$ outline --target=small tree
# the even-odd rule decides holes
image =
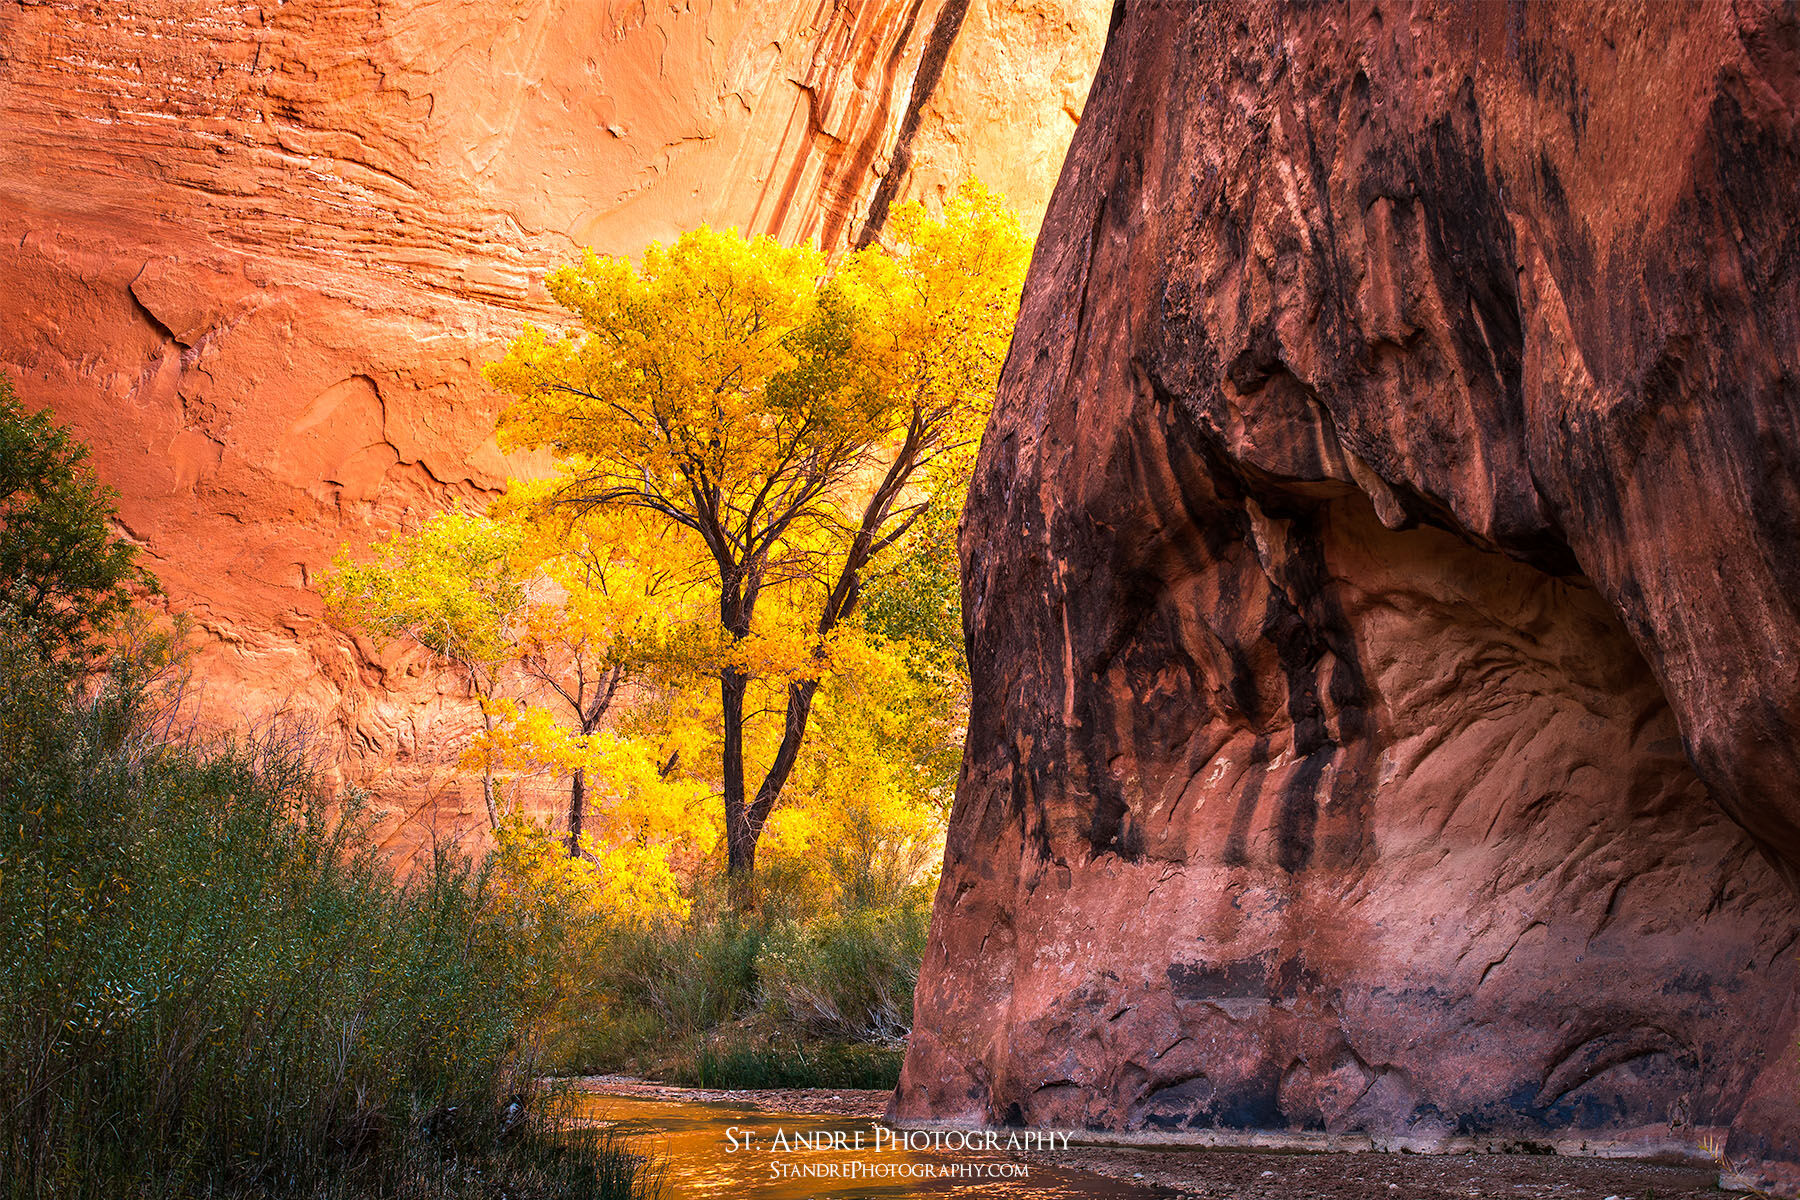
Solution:
[[[568,854],[581,855],[588,782],[595,736],[630,682],[655,673],[681,620],[681,591],[655,553],[657,543],[628,520],[604,523],[571,521],[566,510],[540,502],[542,487],[518,483],[488,515],[439,514],[417,530],[378,541],[372,560],[341,552],[323,588],[329,609],[346,623],[385,638],[403,637],[423,647],[461,677],[482,708],[483,732],[470,751],[481,763],[490,822],[499,825],[495,769],[502,763],[555,767],[570,780]]]
[[[685,611],[690,581],[680,575],[681,563],[659,553],[661,543],[637,514],[619,514],[607,522],[584,521],[564,506],[546,502],[544,485],[515,482],[493,514],[522,530],[522,545],[534,574],[531,596],[515,641],[515,657],[524,676],[563,706],[569,742],[538,724],[535,733],[525,721],[509,744],[527,757],[564,766],[571,786],[567,843],[570,856],[581,854],[590,763],[581,751],[593,747],[602,726],[630,685],[663,677],[679,653],[674,647],[690,619]],[[678,754],[671,754],[658,771],[665,780],[677,766]]]
[[[103,635],[130,609],[134,595],[155,588],[154,580],[135,563],[135,548],[111,532],[116,494],[96,481],[87,463],[88,449],[45,413],[27,414],[6,377],[0,375],[0,626],[29,641],[36,653],[73,671],[91,665]]]
[[[959,191],[936,222],[915,204],[895,213],[895,244],[849,254],[832,270],[818,251],[702,229],[646,251],[641,266],[591,253],[546,280],[552,297],[578,320],[580,328],[555,338],[529,326],[487,377],[517,399],[500,423],[507,446],[552,448],[561,462],[559,502],[581,511],[633,509],[659,517],[672,543],[690,546],[707,569],[727,647],[716,668],[721,720],[720,765],[729,871],[738,878],[753,870],[758,841],[795,768],[834,636],[854,614],[870,564],[911,529],[939,495],[960,495],[960,487],[921,488],[933,473],[962,472],[986,415],[1009,338],[1029,245],[1016,220],[985,190],[974,184]],[[759,678],[783,685],[782,724],[753,795],[746,790],[746,696]]]
[[[341,619],[380,637],[409,639],[458,672],[480,706],[484,731],[492,737],[503,669],[513,659],[517,627],[527,600],[525,578],[518,560],[523,534],[518,527],[467,514],[445,513],[434,517],[415,533],[396,535],[375,544],[373,561],[355,561],[346,549],[340,553],[322,589],[329,609]],[[493,755],[486,739],[479,748],[483,774],[483,797],[491,829],[500,824]]]

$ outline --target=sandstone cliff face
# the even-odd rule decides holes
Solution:
[[[344,751],[345,773],[384,794],[399,848],[482,822],[479,796],[449,771],[469,711],[453,684],[430,677],[416,656],[355,643],[326,624],[311,585],[336,548],[499,487],[509,471],[489,438],[497,404],[477,374],[525,318],[545,316],[542,272],[582,244],[621,254],[703,222],[842,246],[897,199],[939,193],[973,167],[1033,216],[1041,211],[1105,36],[1106,0],[725,0],[697,3],[549,0],[0,1],[0,362],[31,406],[49,405],[94,445],[100,475],[120,490],[122,518],[179,607],[199,617],[209,704],[218,715],[313,714]]]
[[[1800,495],[1800,23],[1791,6],[1200,5],[1126,3],[1049,211],[965,519],[963,549],[975,711],[907,1064],[893,1110],[900,1119],[985,1120],[1146,1131],[1293,1130],[1365,1135],[1387,1144],[1444,1146],[1461,1137],[1643,1147],[1729,1132],[1728,1155],[1788,1189],[1800,1185],[1794,1009],[1800,839]]]

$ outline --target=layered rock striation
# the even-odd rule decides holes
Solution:
[[[964,522],[965,598],[975,697],[967,753],[895,1117],[1198,1135],[1250,1130],[1346,1135],[1420,1149],[1474,1143],[1693,1148],[1711,1134],[1748,1174],[1792,1190],[1800,1181],[1795,995],[1800,851],[1800,206],[1800,18],[1783,5],[1207,4],[1124,2],[1048,214]]]
[[[453,771],[470,710],[454,681],[431,674],[416,655],[357,642],[325,622],[312,584],[337,547],[485,496],[527,464],[504,462],[490,439],[497,402],[477,374],[527,318],[552,319],[540,276],[583,244],[622,254],[704,222],[837,247],[871,236],[894,201],[940,194],[970,170],[1003,189],[1032,221],[1041,213],[1106,33],[1106,0],[723,0],[695,4],[573,0],[120,0],[0,0],[0,361],[29,405],[50,407],[93,445],[100,476],[119,490],[122,520],[179,607],[198,618],[209,708],[232,720],[280,711],[314,720],[341,754],[344,775],[373,788],[394,807],[388,831],[401,851],[482,822],[479,794]]]

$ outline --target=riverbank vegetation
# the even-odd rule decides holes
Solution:
[[[277,727],[204,738],[191,730],[181,703],[179,635],[134,604],[149,587],[128,546],[109,532],[112,498],[92,481],[79,446],[43,417],[27,415],[0,380],[0,560],[7,570],[0,607],[0,965],[0,1197],[620,1197],[648,1194],[654,1178],[639,1161],[595,1132],[558,1128],[551,1095],[538,1083],[541,1024],[554,1002],[568,926],[487,863],[442,853],[401,882],[365,840],[366,812],[355,796],[328,796],[304,735]]]
[[[719,884],[683,918],[639,926],[611,926],[555,1011],[545,1045],[546,1059],[566,1074],[625,1073],[702,1087],[812,1087],[890,1088],[895,1085],[912,1013],[912,993],[924,947],[930,900],[928,877],[892,896],[888,903],[810,910],[770,888],[757,906],[739,907]]]
[[[418,646],[465,685],[482,714],[463,766],[479,774],[502,864],[581,931],[566,956],[549,1053],[564,1071],[633,1070],[718,1085],[893,1083],[967,718],[955,526],[1015,315],[1030,243],[998,198],[972,183],[931,218],[920,204],[897,208],[885,242],[829,260],[816,250],[701,228],[632,261],[589,254],[546,280],[567,321],[561,329],[526,328],[487,377],[513,400],[498,422],[503,447],[552,454],[549,476],[517,481],[486,511],[451,513],[340,556],[324,586],[328,605],[348,627]],[[520,785],[552,778],[567,789],[562,814],[523,811]]]

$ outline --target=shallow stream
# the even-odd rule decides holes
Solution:
[[[632,1138],[640,1152],[652,1154],[663,1165],[664,1195],[674,1200],[718,1197],[749,1200],[799,1200],[864,1198],[963,1197],[985,1200],[1139,1200],[1159,1193],[1099,1176],[1042,1163],[1052,1150],[1028,1165],[1001,1152],[919,1149],[894,1144],[899,1135],[866,1117],[766,1112],[744,1105],[593,1094],[581,1100],[583,1115]],[[911,1143],[929,1147],[930,1134],[914,1134]]]

